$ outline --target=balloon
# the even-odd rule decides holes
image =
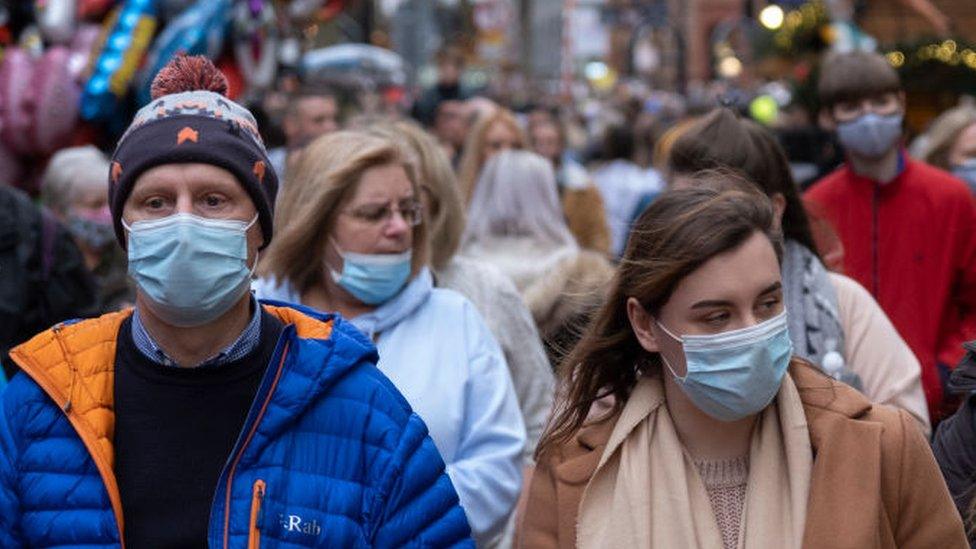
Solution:
[[[82,24],[78,29],[69,47],[71,54],[69,65],[72,75],[78,82],[82,82],[82,76],[90,63],[95,46],[101,33],[101,29],[98,25],[90,24]]]
[[[77,13],[79,18],[86,19],[96,19],[101,17],[114,4],[114,0],[78,0]]]
[[[160,18],[164,21],[171,21],[192,5],[195,0],[159,0],[159,4]]]
[[[251,88],[261,90],[269,88],[273,85],[277,67],[277,54],[279,42],[279,36],[274,7],[271,3],[260,0],[249,0],[245,2],[240,2],[235,6],[234,15],[235,30],[234,41],[234,50],[235,58],[246,81]]]
[[[155,0],[127,0],[112,12],[107,21],[99,43],[96,47],[91,68],[91,75],[84,88],[81,105],[81,116],[87,120],[109,120],[119,107],[117,102],[124,97],[154,33],[156,25],[155,10]]]
[[[0,68],[0,138],[13,153],[20,154],[30,154],[32,147],[29,137],[29,128],[32,121],[29,100],[31,92],[30,85],[34,68],[34,62],[30,55],[20,48],[10,46],[5,53]]]
[[[137,80],[138,98],[140,105],[150,102],[150,89],[153,78],[179,51],[192,55],[203,54],[213,59],[217,57],[222,49],[224,38],[230,22],[231,0],[197,0],[194,4],[166,26],[155,41]]]
[[[69,42],[72,38],[76,24],[76,0],[35,0],[35,18],[42,34],[50,43],[63,44]]]
[[[392,51],[374,46],[362,44],[341,44],[307,52],[302,57],[300,71],[307,82],[318,84],[330,84],[360,86],[367,85],[404,85],[406,81],[406,72],[402,58]]]
[[[35,153],[49,154],[69,143],[78,118],[80,89],[71,72],[70,65],[71,51],[64,47],[52,47],[44,56],[34,72],[31,85],[33,112],[32,139]]]

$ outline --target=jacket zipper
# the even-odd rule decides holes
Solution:
[[[879,231],[879,213],[880,185],[875,183],[873,194],[872,207],[872,225],[871,229],[872,249],[872,289],[873,297],[878,301],[879,295],[879,245],[878,241]]]
[[[266,487],[265,481],[261,479],[257,479],[253,485],[249,528],[248,549],[260,549],[260,531],[259,522],[261,515],[263,499],[265,495]]]
[[[229,469],[225,486],[224,518],[223,531],[223,549],[229,549],[229,535],[230,517],[231,495],[236,468],[255,433],[267,409],[281,376],[285,359],[289,349],[289,343],[286,343],[282,351],[273,381],[257,415],[246,435],[240,448],[233,458]]]

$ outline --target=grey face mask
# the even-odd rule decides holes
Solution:
[[[976,193],[976,157],[965,161],[952,167],[952,174],[966,182],[972,192]]]
[[[880,158],[894,146],[902,135],[903,113],[898,113],[884,116],[873,113],[867,113],[851,121],[839,124],[837,128],[838,137],[844,148],[857,156],[873,159]]]

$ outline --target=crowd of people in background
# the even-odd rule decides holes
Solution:
[[[291,84],[247,108],[222,96],[221,73],[205,58],[179,56],[158,75],[153,94],[111,151],[85,145],[54,153],[41,177],[38,205],[12,187],[0,187],[0,382],[0,547],[124,544],[133,547],[276,546],[638,547],[965,547],[976,543],[976,107],[970,100],[942,114],[914,141],[905,136],[906,97],[897,74],[883,56],[862,52],[830,54],[818,76],[819,126],[804,128],[819,145],[797,148],[796,127],[763,125],[720,91],[680,97],[624,88],[594,104],[571,104],[549,96],[527,105],[509,105],[462,86],[463,56],[450,47],[437,54],[437,82],[398,116],[367,111],[336,90]]]

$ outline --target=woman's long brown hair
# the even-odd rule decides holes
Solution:
[[[623,257],[604,303],[584,332],[580,341],[560,365],[561,388],[555,413],[537,449],[537,457],[541,458],[571,438],[586,422],[592,405],[600,399],[612,394],[614,407],[601,419],[606,420],[622,409],[639,376],[660,370],[660,355],[646,351],[640,346],[632,330],[626,310],[627,299],[634,296],[653,316],[667,302],[679,281],[714,256],[736,248],[756,232],[767,234],[780,258],[782,253],[782,238],[769,200],[751,183],[731,171],[712,172],[692,175],[697,184],[688,188],[664,192],[640,217],[633,228]]]

